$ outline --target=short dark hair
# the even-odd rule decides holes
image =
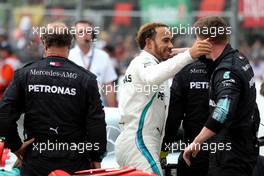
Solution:
[[[203,39],[209,38],[211,42],[215,43],[216,44],[227,43],[225,42],[229,41],[229,35],[227,31],[228,26],[225,20],[222,18],[218,16],[207,16],[209,17],[204,17],[197,20],[194,25],[195,28],[199,28],[200,29],[199,31],[203,30],[203,28],[211,29],[206,32],[207,33],[199,32],[195,34],[200,38]],[[218,32],[219,27],[220,28],[224,28],[223,29],[222,33]]]
[[[70,48],[73,37],[69,29],[66,25],[62,23],[58,23],[54,22],[49,24],[45,27],[45,31],[41,36],[43,43],[49,47],[64,47],[66,46]],[[52,28],[52,33],[51,31]]]
[[[154,38],[156,34],[156,28],[163,27],[168,27],[168,26],[162,23],[148,23],[144,25],[140,27],[140,28],[137,33],[137,37],[136,38],[138,46],[139,44],[140,49],[144,49],[144,48],[146,44],[146,39],[149,38]]]

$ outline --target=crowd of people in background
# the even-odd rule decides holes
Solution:
[[[161,142],[164,136],[163,144],[173,143],[176,138],[174,131],[183,121],[184,137],[184,143],[192,142],[180,155],[177,169],[178,173],[192,175],[198,173],[206,174],[209,170],[210,175],[235,173],[248,171],[247,176],[253,170],[258,156],[256,131],[258,131],[259,113],[256,101],[256,91],[254,81],[254,77],[262,82],[260,94],[264,95],[264,40],[260,37],[252,35],[252,40],[240,39],[238,50],[233,49],[229,43],[229,37],[226,33],[215,38],[206,35],[188,36],[171,36],[169,25],[158,23],[151,23],[141,27],[137,34],[130,31],[125,32],[123,28],[113,24],[106,28],[100,28],[100,33],[96,36],[93,30],[89,33],[83,29],[95,28],[93,22],[88,19],[83,19],[67,25],[59,22],[47,24],[46,29],[53,29],[74,27],[76,31],[74,35],[57,32],[41,34],[36,32],[30,18],[23,16],[15,31],[0,30],[0,90],[1,136],[7,138],[6,142],[19,158],[23,158],[22,174],[40,172],[44,175],[58,167],[70,172],[93,168],[100,168],[107,147],[105,115],[103,107],[119,107],[121,119],[119,124],[123,130],[115,142],[115,153],[117,163],[121,166],[132,166],[144,171],[154,172],[159,176],[163,175],[162,164],[162,152],[166,158],[168,151],[160,151]],[[64,153],[54,150],[44,153],[50,160],[43,159],[40,152],[36,155],[30,148],[25,155],[26,141],[23,145],[18,137],[16,122],[24,112],[24,130],[29,143],[47,141],[58,142],[88,142],[100,144],[99,150],[88,151],[90,166],[83,164],[87,162],[86,152],[82,155],[76,154],[69,150]],[[217,155],[201,151],[197,158],[198,164],[190,156],[196,156],[199,151],[196,146],[201,146],[210,139],[215,145],[227,141],[235,147],[233,151],[226,150],[224,154],[225,158],[217,159]],[[221,27],[225,28],[227,24],[221,18],[211,17],[211,24],[201,18],[194,26],[211,28],[216,22]],[[172,48],[191,47],[182,53],[173,53]],[[194,111],[195,117],[200,113],[199,119],[190,119],[192,113],[187,106],[194,110],[203,110],[203,112]],[[198,58],[201,63],[195,62],[194,66],[186,71],[183,67],[188,65]],[[158,85],[158,89],[146,92],[145,87]],[[194,73],[203,73],[202,77],[192,80],[187,76],[194,78]],[[186,118],[197,125],[198,120],[202,122],[197,126],[187,125]],[[71,77],[60,76],[66,69]],[[67,165],[61,165],[54,163],[56,157],[61,158],[57,161]],[[190,87],[189,95],[184,95],[185,91]],[[171,86],[169,81],[177,74],[173,81]],[[208,105],[208,97],[210,101],[210,111]],[[247,144],[245,148],[241,148],[242,144]],[[184,104],[188,101],[195,104]],[[243,167],[240,162],[247,163]],[[138,85],[142,91],[137,91]],[[177,122],[172,120],[177,116]],[[209,120],[207,112],[211,114]],[[38,154],[41,159],[36,160]],[[124,85],[118,90],[120,84]],[[64,163],[65,158],[70,159]],[[15,72],[18,68],[25,67]],[[189,168],[191,162],[193,168]],[[232,168],[225,170],[221,168]],[[176,84],[177,79],[181,80]]]
[[[256,78],[263,80],[264,78],[264,40],[260,38],[257,38],[257,35],[252,45],[248,44],[245,40],[241,40],[240,44],[240,51],[246,55],[250,60],[250,62],[253,68],[255,75]]]
[[[11,64],[12,69],[14,70],[29,62],[36,60],[42,57],[43,52],[41,48],[42,43],[38,35],[32,30],[33,26],[29,18],[25,16],[26,17],[22,17],[18,26],[14,31],[5,31],[0,25],[0,56],[1,68],[3,63],[12,60],[11,62],[16,62]],[[135,34],[131,33],[125,32],[123,28],[113,24],[112,24],[106,29],[102,27],[100,29],[100,33],[97,38],[94,42],[94,46],[107,52],[111,60],[111,63],[115,69],[118,78],[122,77],[124,74],[128,65],[134,56],[138,54],[140,50],[137,46],[134,38]],[[264,78],[264,40],[257,36],[253,36],[250,40],[255,42],[249,42],[245,39],[240,39],[239,45],[239,49],[244,55],[248,57],[255,73],[255,78],[263,80]],[[190,39],[183,36],[176,36],[174,40],[174,47],[180,47],[188,45]],[[1,87],[1,92],[3,92],[5,88],[11,80],[12,74],[8,74],[8,78],[4,78],[3,71],[1,71],[0,79]],[[3,79],[7,79],[6,80],[3,86]],[[115,82],[116,85],[118,83],[118,79]],[[72,46],[74,48],[74,42]],[[6,59],[7,56],[10,59]],[[75,24],[71,24],[72,26]]]

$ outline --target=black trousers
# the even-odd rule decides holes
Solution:
[[[232,148],[221,150],[217,150],[216,153],[210,153],[209,158],[209,169],[208,176],[252,176],[253,170],[257,162],[258,154],[259,150],[250,132],[244,134],[241,129],[240,135],[232,133],[226,133],[222,136],[217,136],[213,141],[217,143],[223,143],[226,145],[228,142]]]
[[[55,170],[63,170],[69,173],[70,174],[72,174],[77,171],[83,170],[90,169],[90,166],[89,161],[87,155],[83,154],[81,154],[71,151],[44,151],[40,154],[39,151],[32,151],[31,149],[26,152],[26,153],[23,159],[22,167],[21,172],[21,176],[46,176],[51,172]]]
[[[257,163],[252,176],[264,176],[264,156],[259,156],[258,159]]]
[[[191,166],[188,166],[184,160],[182,155],[184,154],[182,153],[181,153],[178,160],[177,175],[178,176],[207,176],[208,171],[209,159],[209,155],[207,151],[200,151],[195,158],[191,158]]]

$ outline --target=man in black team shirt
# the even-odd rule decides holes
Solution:
[[[256,116],[258,109],[256,106],[256,92],[253,71],[247,59],[236,50],[233,49],[229,43],[226,23],[221,17],[206,17],[198,20],[195,24],[195,26],[201,29],[206,28],[210,30],[209,34],[201,33],[197,34],[197,41],[209,37],[213,48],[212,52],[208,58],[210,58],[215,62],[212,66],[214,70],[210,80],[210,92],[209,96],[211,113],[205,125],[199,134],[188,147],[184,151],[183,157],[187,164],[191,166],[190,158],[196,156],[199,151],[201,145],[210,138],[211,144],[215,144],[217,149],[216,153],[210,152],[209,161],[209,170],[208,175],[213,176],[251,176],[258,156],[258,148],[256,140],[257,121]],[[221,29],[221,31],[216,32],[216,37],[211,37],[212,27],[216,30]]]
[[[186,144],[192,142],[196,136],[197,136],[207,120],[209,115],[209,102],[208,91],[210,75],[205,65],[202,61],[198,60],[197,61],[184,67],[180,72],[175,75],[171,88],[170,104],[168,116],[166,124],[165,132],[165,136],[163,142],[163,151],[165,152],[171,149],[173,142],[177,141],[177,133],[182,121],[184,132],[184,137],[183,142]],[[208,169],[208,151],[201,151],[196,158],[193,158],[191,168],[186,164],[182,157],[183,151],[178,159],[177,176],[203,176],[207,175]]]
[[[52,170],[61,169],[73,174],[75,171],[92,168],[100,168],[100,163],[106,150],[106,128],[105,117],[98,90],[96,78],[93,74],[75,64],[67,59],[72,39],[70,32],[64,24],[60,23],[52,23],[47,25],[46,30],[47,32],[41,36],[43,42],[45,55],[44,58],[34,63],[31,63],[16,71],[12,83],[5,92],[3,100],[0,104],[0,136],[5,137],[7,146],[21,158],[23,157],[22,166],[22,176],[41,176],[48,175]],[[16,122],[22,113],[25,113],[24,127],[27,138],[31,141],[22,144],[18,135]],[[33,140],[33,144],[29,145]]]

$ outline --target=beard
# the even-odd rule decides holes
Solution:
[[[165,57],[165,52],[162,52],[160,48],[158,46],[155,40],[154,43],[154,49],[155,57],[160,61],[164,61],[168,59],[170,57],[166,56]]]

